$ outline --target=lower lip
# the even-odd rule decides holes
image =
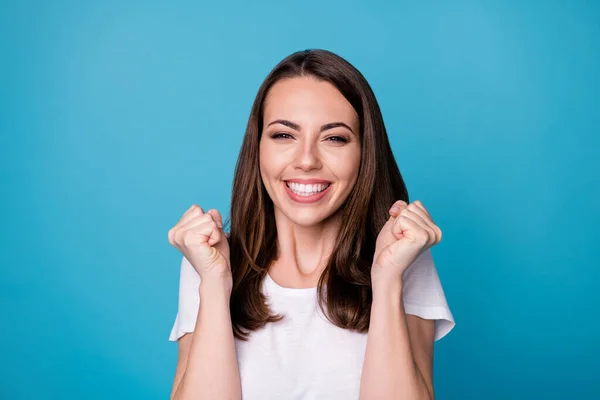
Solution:
[[[290,198],[295,201],[301,203],[313,203],[318,201],[324,197],[332,186],[331,183],[324,191],[308,196],[302,196],[295,193],[291,190],[285,182],[283,182],[286,191]]]

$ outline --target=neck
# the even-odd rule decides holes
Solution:
[[[336,239],[341,223],[339,215],[332,216],[319,224],[310,226],[299,226],[294,224],[277,210],[275,210],[275,216],[277,231],[278,253],[277,258],[270,267],[269,272],[272,278],[281,285],[285,287],[296,288],[312,287],[316,286],[335,244]]]

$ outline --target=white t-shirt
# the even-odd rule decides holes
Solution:
[[[347,400],[358,399],[361,374],[366,346],[367,335],[342,329],[330,323],[322,313],[317,303],[316,288],[296,289],[280,287],[267,273],[262,286],[263,292],[267,297],[271,310],[275,313],[285,315],[282,321],[268,324],[259,330],[252,332],[248,341],[235,340],[243,400],[317,400]],[[435,340],[439,340],[451,330],[455,324],[444,294],[430,251],[426,250],[405,272],[403,290],[405,313],[435,320]],[[168,340],[175,341],[185,333],[194,331],[199,304],[199,276],[187,259],[183,257],[181,268],[178,312]]]

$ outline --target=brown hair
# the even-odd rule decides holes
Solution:
[[[251,332],[270,322],[278,321],[283,317],[272,314],[261,291],[261,284],[267,273],[269,265],[277,256],[277,238],[273,204],[263,185],[259,169],[259,147],[263,126],[263,110],[266,97],[271,87],[281,79],[303,76],[309,76],[330,83],[336,87],[355,109],[360,122],[361,160],[357,182],[340,210],[343,215],[339,234],[325,270],[318,283],[318,300],[321,308],[332,323],[342,328],[363,332],[368,330],[372,297],[370,272],[377,236],[388,217],[388,210],[396,200],[408,201],[408,193],[392,152],[379,106],[370,85],[359,71],[343,58],[326,50],[307,50],[294,53],[283,60],[272,70],[260,87],[252,107],[235,171],[230,214],[230,240],[233,287],[230,304],[234,334],[239,339],[245,340]]]

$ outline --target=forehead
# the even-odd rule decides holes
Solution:
[[[296,77],[281,80],[274,84],[268,93],[266,98],[263,117],[266,125],[270,120],[285,119],[301,124],[324,124],[334,121],[340,121],[356,127],[358,123],[358,117],[353,107],[339,91],[335,86],[328,82],[309,77]]]

